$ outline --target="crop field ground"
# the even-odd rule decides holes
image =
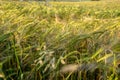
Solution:
[[[0,80],[120,80],[120,5],[120,1],[103,1],[73,2],[75,3],[67,2],[51,2],[47,4],[43,2],[24,2],[26,1],[21,2],[15,1],[11,2],[7,1],[0,1]]]

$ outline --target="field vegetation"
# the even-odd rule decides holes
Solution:
[[[51,2],[47,5],[43,2],[12,2],[0,1],[0,78],[7,80],[120,80],[120,5],[120,1],[106,2],[105,1],[93,2],[76,2],[72,3],[68,2]]]

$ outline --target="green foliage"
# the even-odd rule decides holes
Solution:
[[[48,5],[44,5],[43,2],[9,2],[1,1],[0,6],[0,64],[0,77],[9,80],[47,80],[45,79],[54,80],[59,80],[57,79],[64,80],[68,79],[71,80],[98,80],[102,79],[107,80],[119,80],[120,78],[120,54],[119,56],[120,50],[120,6],[118,2],[105,3],[103,2],[83,2],[79,3],[59,2],[52,2]]]

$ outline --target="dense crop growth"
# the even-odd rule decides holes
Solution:
[[[46,5],[44,3],[36,2],[2,2],[1,0],[0,5],[0,75],[1,79],[4,78],[7,80],[120,80],[120,22],[120,2],[97,2],[65,3],[57,3],[52,2]]]

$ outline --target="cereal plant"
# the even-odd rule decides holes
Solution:
[[[120,80],[120,40],[120,8],[119,1],[113,1],[109,2],[102,1],[94,2],[72,2],[74,3],[68,2],[50,2],[49,5],[46,5],[42,2],[33,2],[35,1],[27,2],[17,2],[19,1],[12,2],[4,1],[0,1],[0,79],[7,80]]]

